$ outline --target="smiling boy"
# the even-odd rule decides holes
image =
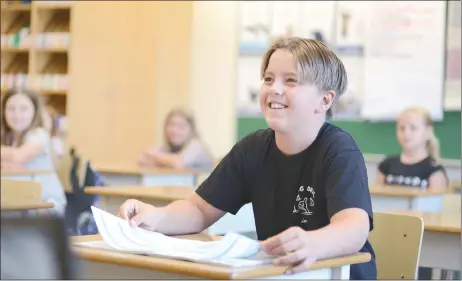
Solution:
[[[367,239],[369,231],[373,229],[373,217],[365,163],[362,155],[351,136],[339,128],[325,121],[332,116],[332,105],[347,88],[347,75],[343,64],[331,50],[319,41],[291,37],[277,40],[264,55],[261,67],[262,85],[260,95],[260,106],[269,127],[250,134],[236,144],[191,198],[175,202],[166,207],[158,208],[130,199],[119,208],[121,217],[148,229],[168,234],[178,234],[200,232],[214,223],[226,213],[236,214],[243,205],[252,203],[254,212],[257,234],[264,250],[268,253],[278,255],[274,263],[289,265],[288,273],[304,271],[316,260],[351,254],[359,251],[371,253],[371,262],[350,266],[350,279],[376,279],[375,255]]]

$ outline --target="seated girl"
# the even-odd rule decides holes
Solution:
[[[397,185],[420,188],[437,189],[444,189],[448,187],[448,179],[445,171],[442,165],[438,164],[439,158],[439,148],[438,141],[434,133],[432,121],[428,112],[421,108],[409,108],[401,113],[397,121],[397,138],[402,150],[401,155],[391,156],[382,161],[379,165],[377,174],[376,183],[382,185]]]
[[[53,203],[54,209],[40,211],[40,213],[52,213],[60,216],[64,215],[66,200],[64,192],[54,167],[51,146],[50,135],[47,129],[43,128],[42,107],[39,98],[36,93],[26,89],[13,89],[4,94],[1,103],[2,114],[1,127],[1,170],[45,170],[50,172],[39,176],[39,179],[42,184],[42,200]]]
[[[197,133],[194,119],[191,115],[180,109],[175,109],[168,114],[164,127],[165,143],[163,146],[145,151],[141,156],[137,164],[142,168],[165,167],[176,169],[180,169],[184,168],[201,170],[207,172],[212,170],[214,161],[211,154],[200,140]]]

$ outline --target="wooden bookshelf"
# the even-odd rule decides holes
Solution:
[[[1,0],[1,88],[2,93],[13,87],[27,87],[35,90],[42,96],[47,106],[53,107],[55,111],[62,115],[67,115],[67,94],[69,90],[69,72],[70,32],[70,21],[73,1],[32,1],[28,4],[23,1],[5,1]]]

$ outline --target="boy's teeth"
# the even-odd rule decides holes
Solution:
[[[270,106],[270,108],[275,109],[283,109],[285,106],[281,104],[271,103]]]

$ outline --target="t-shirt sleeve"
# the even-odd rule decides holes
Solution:
[[[389,173],[390,165],[390,157],[387,157],[387,158],[381,161],[378,166],[378,169],[382,174],[387,175]]]
[[[184,162],[186,167],[192,167],[196,166],[193,164],[198,163],[206,162],[208,161],[210,157],[205,148],[200,141],[196,140],[192,140],[185,148],[180,154]]]
[[[448,181],[449,181],[449,179],[445,169],[442,165],[438,163],[432,158],[431,157],[429,161],[430,163],[428,170],[428,177],[429,177],[435,173],[439,171],[442,171]]]
[[[344,144],[342,148],[334,148],[327,152],[324,174],[326,195],[327,209],[329,218],[342,210],[350,208],[360,208],[368,213],[370,222],[370,230],[373,230],[373,216],[371,200],[368,185],[368,181],[367,172],[364,159],[362,154],[358,149],[353,146],[346,148]],[[348,138],[344,141],[348,142]]]
[[[251,142],[247,139],[243,139],[234,146],[228,154],[224,157],[206,180],[200,185],[196,191],[197,194],[214,207],[226,212],[233,214],[236,214],[242,206],[250,202],[247,188],[247,178],[246,174],[250,172],[248,168],[250,164],[246,161],[247,153],[251,147]]]

